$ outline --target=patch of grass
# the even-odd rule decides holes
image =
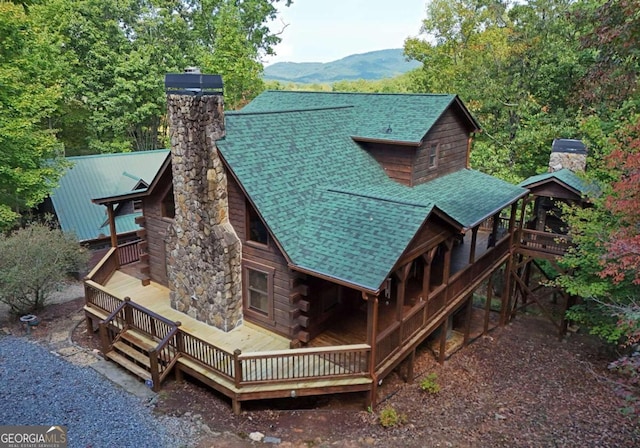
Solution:
[[[381,411],[379,415],[379,419],[380,425],[386,428],[398,426],[407,422],[407,415],[400,413],[390,406],[388,406]]]
[[[432,372],[422,379],[420,383],[420,389],[425,392],[431,394],[436,394],[441,390],[440,386],[437,381],[437,374]]]

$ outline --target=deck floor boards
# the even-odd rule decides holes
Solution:
[[[160,315],[175,322],[180,321],[182,330],[219,347],[231,353],[238,348],[243,352],[253,352],[289,349],[290,343],[288,339],[247,322],[228,332],[223,331],[199,321],[186,314],[171,308],[169,301],[169,289],[154,282],[146,286],[142,285],[141,280],[117,270],[105,284],[110,293],[122,299],[126,297]]]

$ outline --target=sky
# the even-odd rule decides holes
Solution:
[[[275,49],[277,56],[264,58],[265,66],[278,62],[327,62],[339,59],[349,55],[390,48],[402,48],[406,37],[417,36],[424,18],[427,0],[294,0],[293,4],[287,8],[281,3],[276,5],[280,11],[279,18],[269,26],[274,33],[283,29],[283,23],[288,24],[280,36],[282,41]]]

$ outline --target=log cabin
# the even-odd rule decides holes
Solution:
[[[229,397],[235,413],[246,400],[364,391],[368,405],[375,406],[378,384],[401,363],[411,379],[416,348],[428,339],[435,340],[439,361],[444,361],[452,326],[458,325],[464,343],[468,343],[474,291],[500,277],[500,323],[506,320],[517,206],[529,190],[468,168],[471,139],[480,127],[457,95],[335,93],[266,91],[239,112],[224,112],[221,92],[168,91],[171,151],[157,175],[145,190],[93,199],[111,209],[119,203],[136,199],[142,202],[140,262],[125,269],[119,265],[116,244],[85,280],[87,325],[99,329],[104,355],[136,374],[156,390],[169,373],[192,376]]]

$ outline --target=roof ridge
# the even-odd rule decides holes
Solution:
[[[284,113],[305,112],[321,111],[328,110],[332,110],[351,109],[355,107],[354,105],[343,105],[336,106],[316,107],[310,108],[288,109],[279,110],[261,111],[251,111],[243,112],[242,110],[225,112],[225,115],[237,116],[252,115],[257,115],[280,114]]]
[[[430,202],[429,205],[422,204],[415,202],[404,201],[389,197],[380,196],[345,190],[328,188],[330,189],[325,190],[328,192],[347,195],[360,197],[403,205],[423,208],[427,208],[435,206],[435,204]]]
[[[164,152],[171,151],[167,148],[162,149],[148,150],[139,151],[119,152],[112,153],[94,154],[76,156],[65,156],[65,160],[69,160],[87,159],[94,158],[103,158],[115,156],[123,156],[144,154]]]
[[[372,96],[376,95],[383,96],[451,96],[455,97],[457,94],[447,93],[419,93],[397,92],[355,92],[325,91],[303,91],[281,90],[277,90],[269,89],[264,92],[272,92],[292,94],[315,94],[338,95],[363,95]]]

